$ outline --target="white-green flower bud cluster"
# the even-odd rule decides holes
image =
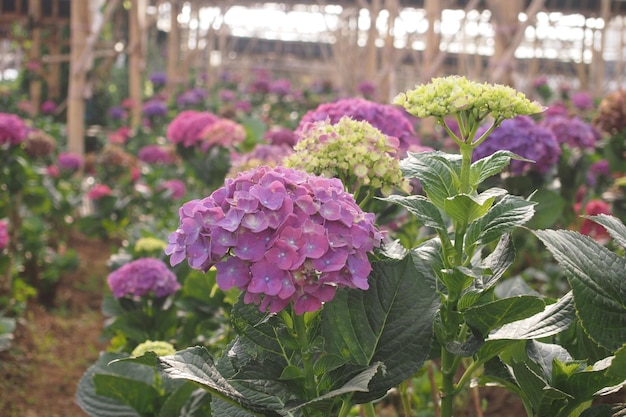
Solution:
[[[539,103],[528,100],[525,95],[507,86],[496,84],[480,83],[468,80],[464,77],[454,75],[440,78],[433,78],[430,83],[418,85],[412,90],[399,94],[394,100],[394,104],[402,106],[412,115],[422,118],[433,116],[440,118],[463,111],[471,114],[474,120],[483,120],[487,115],[491,115],[495,120],[497,124],[503,120],[512,118],[519,115],[527,115],[539,113],[544,109]]]
[[[399,167],[399,161],[395,156],[399,140],[385,135],[366,121],[357,121],[347,116],[341,118],[335,125],[331,124],[329,120],[312,123],[302,132],[299,140],[294,148],[294,153],[286,158],[283,163],[288,167],[305,171],[313,174],[339,178],[350,192],[354,192],[362,186],[368,186],[378,190],[384,196],[388,196],[396,189],[407,192],[411,189],[408,180],[403,177]]]

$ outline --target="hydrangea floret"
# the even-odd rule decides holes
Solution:
[[[261,166],[227,179],[224,185],[205,198],[187,202],[179,210],[180,226],[170,235],[165,253],[170,256],[171,266],[187,260],[191,268],[207,271],[215,265],[217,284],[223,291],[235,287],[244,292],[244,302],[257,304],[260,311],[279,312],[293,303],[293,310],[298,315],[319,310],[324,302],[332,301],[337,287],[365,289],[369,287],[367,279],[371,269],[368,253],[380,245],[382,236],[374,224],[374,214],[363,212],[338,179],[321,177],[281,166],[275,167]]]
[[[379,190],[383,196],[389,196],[396,188],[409,193],[410,187],[408,180],[403,178],[396,153],[399,143],[398,139],[386,135],[366,121],[358,121],[344,115],[335,125],[329,119],[308,124],[300,134],[300,138],[294,149],[294,153],[285,159],[284,165],[319,175],[339,178],[358,200],[362,189],[367,190],[369,198],[373,195],[372,191]]]
[[[0,220],[0,250],[2,250],[7,247],[9,243],[9,239],[8,224],[5,220]]]
[[[5,147],[17,146],[27,139],[28,129],[26,125],[18,115],[6,113],[0,113],[0,146]]]
[[[166,297],[176,292],[181,286],[178,282],[176,276],[162,260],[154,258],[139,258],[122,266],[108,275],[107,281],[114,297],[119,298],[127,296],[134,297],[140,297],[152,294],[158,298]]]
[[[131,357],[139,357],[143,355],[148,352],[152,352],[159,356],[166,356],[175,354],[176,350],[173,345],[167,342],[163,341],[156,341],[148,340],[140,344],[135,347],[131,354]]]

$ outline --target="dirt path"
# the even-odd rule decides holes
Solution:
[[[100,306],[105,289],[108,270],[106,263],[110,253],[110,246],[103,242],[77,237],[69,244],[78,251],[81,262],[78,271],[62,277],[54,308],[46,310],[32,301],[18,324],[13,345],[9,351],[0,353],[0,417],[86,417],[85,413],[77,406],[75,400],[76,386],[83,373],[97,358],[100,351],[106,348],[108,342],[100,340],[103,318],[100,312]]]

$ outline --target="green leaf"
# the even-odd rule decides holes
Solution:
[[[431,152],[409,153],[407,157],[400,162],[400,168],[404,176],[408,178],[418,178],[426,194],[436,207],[443,209],[445,199],[456,195],[460,186],[460,178],[461,156],[437,151]]]
[[[469,225],[465,238],[466,246],[468,247],[478,244],[487,244],[499,238],[503,235],[524,224],[532,218],[534,211],[533,207],[535,203],[527,201],[519,197],[507,195],[492,207],[487,214]]]
[[[438,208],[424,196],[420,195],[401,196],[399,195],[391,195],[382,199],[382,200],[394,203],[403,206],[411,213],[416,216],[423,225],[445,233],[447,232],[447,228],[445,224]]]
[[[577,312],[584,329],[595,342],[612,351],[616,350],[626,342],[626,286],[624,280],[626,273],[626,260],[591,239],[576,232],[563,230],[555,231],[551,230],[535,231],[538,237],[546,246],[563,269],[569,280],[573,291]]]
[[[192,347],[178,352],[174,355],[159,358],[161,368],[168,377],[175,379],[183,379],[194,382],[198,384],[213,395],[229,403],[249,412],[254,413],[264,414],[269,417],[276,417],[281,416],[276,410],[250,400],[234,388],[220,373],[217,369],[209,352],[204,347]]]
[[[515,249],[509,233],[505,233],[500,239],[492,253],[485,258],[482,266],[490,271],[491,275],[483,276],[482,283],[484,290],[488,289],[495,285],[513,263],[515,259]]]
[[[545,304],[540,298],[532,296],[519,296],[502,299],[468,308],[464,313],[465,320],[469,326],[476,329],[485,335],[490,331],[503,325],[504,324],[523,319],[540,312],[544,310]]]
[[[497,197],[507,194],[506,190],[499,188],[491,188],[476,196],[468,194],[458,194],[444,200],[444,210],[453,220],[463,224],[467,224],[485,215],[492,206]]]
[[[561,367],[557,364],[564,364],[573,360],[565,348],[559,345],[539,342],[534,340],[529,340],[526,345],[526,352],[530,360],[536,364],[541,371],[541,376],[548,381],[551,381],[554,386],[559,387],[555,383],[566,371],[568,367]],[[573,367],[569,368],[571,372],[580,367],[580,363],[576,363]],[[553,369],[553,365],[556,361],[557,366]]]
[[[104,374],[95,374],[93,380],[96,394],[108,397],[130,406],[141,415],[154,415],[158,409],[160,398],[159,392],[150,384],[116,375]]]
[[[94,375],[98,374],[121,375],[127,375],[126,369],[137,371],[139,368],[112,366],[106,366],[113,360],[127,357],[127,354],[113,353],[106,353],[102,353],[96,362],[88,368],[81,378],[78,384],[76,396],[77,403],[84,412],[92,417],[140,417],[136,410],[124,403],[112,398],[96,394],[96,390],[93,379]],[[140,368],[144,368],[143,372],[133,372],[134,375],[147,383],[154,377],[154,370],[140,365],[136,365]],[[149,374],[150,378],[146,378]]]
[[[492,154],[476,161],[470,166],[470,183],[474,188],[488,178],[501,172],[505,167],[509,165],[511,159],[522,160],[529,161],[524,158],[509,151],[503,150],[499,150]]]
[[[559,333],[567,328],[575,320],[574,306],[572,293],[570,292],[565,295],[556,303],[549,305],[540,313],[536,314],[529,318],[508,323],[489,335],[488,340],[511,339],[519,340],[522,339],[536,339],[551,336]]]
[[[600,214],[595,216],[581,216],[590,219],[599,224],[605,227],[609,233],[617,243],[619,243],[622,247],[626,248],[626,226],[616,217],[604,214]]]
[[[530,200],[537,203],[535,207],[535,213],[532,219],[528,222],[527,226],[532,229],[542,229],[552,227],[562,218],[563,211],[565,207],[565,201],[557,192],[542,188],[533,194]]]
[[[378,374],[374,377],[369,387],[370,393],[356,396],[361,401],[369,401],[381,397],[392,387],[414,374],[422,365],[427,358],[430,351],[433,331],[433,322],[438,306],[438,299],[428,280],[418,272],[410,256],[400,260],[375,261],[369,278],[370,286],[368,291],[352,290],[338,290],[335,299],[325,305],[322,314],[322,334],[326,341],[327,353],[339,355],[354,365],[370,366],[378,362],[383,362],[387,371],[384,375]]]
[[[200,417],[210,415],[210,402],[211,398],[208,392],[198,388],[196,384],[191,382],[185,382],[172,392],[164,403],[157,417]]]

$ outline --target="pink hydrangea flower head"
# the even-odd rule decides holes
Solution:
[[[235,147],[243,142],[246,138],[246,132],[244,127],[240,124],[229,119],[223,118],[219,118],[218,120],[204,128],[200,135],[202,139],[200,147],[203,152],[215,146],[229,148]]]
[[[583,219],[580,225],[580,233],[591,237],[595,240],[601,242],[607,242],[610,238],[608,231],[601,225],[589,219]],[[591,216],[595,216],[601,214],[611,215],[612,213],[610,206],[605,201],[597,199],[591,199],[584,207],[584,214]],[[577,204],[576,208],[580,213],[582,208],[580,204]]]
[[[368,289],[367,278],[371,270],[367,255],[380,245],[382,236],[374,224],[374,215],[362,211],[338,179],[321,177],[281,166],[275,167],[262,166],[239,174],[234,178],[228,178],[223,186],[207,197],[185,203],[179,210],[180,222],[178,228],[170,235],[165,253],[170,256],[171,265],[175,265],[186,260],[192,268],[206,271],[215,265],[218,285],[223,291],[235,287],[244,292],[244,302],[258,304],[260,310],[276,313],[292,303],[297,314],[318,310],[323,303],[332,300],[337,287]]]
[[[2,250],[8,246],[9,242],[8,223],[4,220],[0,220],[0,250]]]
[[[171,149],[157,144],[150,144],[141,148],[138,152],[138,156],[139,160],[148,164],[162,164],[167,165],[171,164],[175,162],[175,158]]]
[[[22,143],[27,137],[28,133],[28,129],[26,125],[20,117],[14,114],[4,113],[0,113],[0,147],[7,146],[16,146]]]
[[[202,138],[201,134],[205,128],[218,120],[219,116],[209,112],[203,112],[192,110],[186,110],[179,113],[170,123],[167,128],[166,136],[173,144],[180,144],[185,147],[191,147],[201,142]]]
[[[337,123],[343,116],[348,116],[357,121],[366,121],[386,135],[397,138],[399,142],[398,150],[400,155],[404,155],[411,146],[420,143],[413,125],[404,109],[399,107],[375,102],[362,98],[347,98],[322,104],[315,109],[307,112],[302,118],[295,132],[298,136],[306,129],[308,124],[320,121],[329,120],[331,124]]]
[[[175,199],[179,199],[185,196],[186,191],[186,187],[185,183],[181,180],[177,179],[170,179],[172,180],[167,180],[160,184],[158,188],[160,190],[166,190],[171,193],[171,198]]]
[[[275,145],[280,145],[284,144],[292,147],[297,143],[297,138],[293,130],[280,126],[276,126],[267,130],[264,135],[262,139],[270,144]]]
[[[166,297],[176,292],[181,286],[178,282],[175,275],[167,266],[164,262],[159,259],[153,258],[139,258],[120,267],[107,276],[107,281],[115,299],[127,296],[134,297],[140,297],[152,294],[158,298]]]
[[[104,197],[112,195],[112,190],[108,185],[104,184],[95,184],[87,193],[87,197],[93,200],[98,200]]]

